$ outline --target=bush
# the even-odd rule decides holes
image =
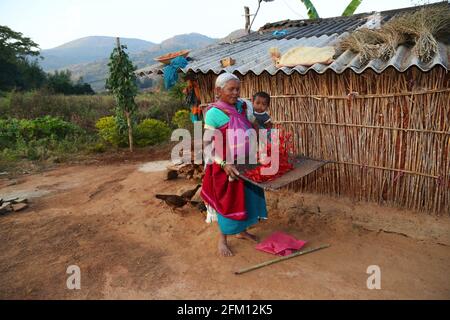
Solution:
[[[0,97],[0,118],[33,119],[48,115],[53,117],[57,117],[77,125],[90,132],[95,132],[95,123],[100,117],[111,115],[115,103],[113,97],[96,95],[97,96],[75,96],[53,95],[43,91],[34,91],[23,93],[13,92],[7,93],[5,97]]]
[[[99,142],[98,143],[92,144],[92,145],[88,147],[88,152],[91,153],[102,153],[106,152],[107,148],[103,143]]]
[[[170,135],[171,130],[165,122],[154,119],[146,119],[134,128],[133,132],[134,142],[136,146],[143,147],[158,144],[167,141]],[[124,147],[128,145],[128,138],[127,131],[122,134],[120,132],[115,117],[111,116],[99,119],[96,124],[100,138],[104,141],[116,147]]]
[[[146,119],[141,122],[136,128],[135,133],[135,141],[137,146],[142,147],[151,145],[155,145],[161,143],[166,142],[169,138],[171,131],[168,125],[164,122],[154,119]]]
[[[169,123],[172,119],[176,112],[181,109],[185,109],[188,107],[184,101],[176,98],[168,92],[163,91],[158,93],[151,93],[139,95],[136,98],[136,102],[138,106],[137,113],[137,117],[139,121],[151,118],[151,119],[155,119]]]
[[[44,117],[38,118],[31,120],[20,120],[20,134],[26,141],[37,140],[47,138],[52,138],[56,140],[62,140],[70,136],[82,133],[82,129],[75,125],[71,123],[65,121],[59,118],[50,117],[49,115]]]
[[[104,117],[98,120],[96,124],[96,128],[98,129],[98,133],[101,139],[115,147],[119,147],[126,146],[128,142],[126,135],[120,133],[116,118],[113,116],[107,116],[109,117]]]
[[[96,132],[96,123],[98,119],[114,114],[115,101],[113,97],[109,95],[73,95],[51,94],[43,90],[38,91],[26,92],[9,92],[0,97],[0,118],[33,119],[48,115],[54,117],[58,117],[64,120],[75,124],[92,133]],[[188,108],[184,101],[176,98],[169,93],[165,92],[143,94],[136,96],[137,109],[136,118],[138,122],[149,118],[160,120],[170,124],[173,117],[178,110]]]
[[[31,120],[21,119],[22,120],[14,119],[0,120],[0,148],[14,148],[19,142],[30,143],[34,141],[49,139],[59,141],[78,135],[84,134],[84,131],[79,127],[71,123],[65,121],[61,119],[48,116],[43,117]]]
[[[85,150],[87,146],[95,142],[92,137],[79,127],[61,119],[48,116],[31,120],[23,119],[20,120],[16,119],[0,119],[0,169],[9,165],[21,159],[36,160],[42,160],[55,159],[55,161],[69,158],[71,153],[72,154]]]
[[[20,120],[14,119],[4,120],[0,119],[0,149],[2,149],[13,148],[20,137]]]
[[[182,110],[177,111],[172,119],[172,123],[176,125],[179,128],[187,129],[191,129],[193,126],[192,127],[192,122],[190,118],[190,111],[184,109]]]

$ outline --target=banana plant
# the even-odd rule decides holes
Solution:
[[[307,10],[308,17],[311,19],[316,19],[320,18],[320,17],[315,7],[311,1],[309,0],[301,0],[302,2],[305,6]],[[352,0],[346,8],[342,14],[342,16],[349,16],[353,15],[356,10],[362,2],[362,0]]]
[[[317,19],[319,18],[319,14],[318,14],[316,9],[312,2],[309,0],[301,0],[302,2],[305,6],[308,11],[308,17],[311,19]]]
[[[353,15],[356,10],[359,6],[361,4],[362,0],[352,0],[348,6],[347,7],[342,14],[342,16],[349,16]]]

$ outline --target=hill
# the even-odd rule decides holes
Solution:
[[[108,57],[116,43],[114,37],[92,36],[72,41],[52,49],[42,50],[41,55],[44,59],[40,63],[45,71],[50,71],[59,69],[78,64],[91,62]],[[136,53],[151,48],[155,44],[145,40],[125,38],[121,38],[121,43],[127,46],[130,53]]]
[[[111,37],[89,37],[76,40],[51,50],[43,50],[43,54],[48,58],[40,63],[46,71],[51,71],[57,69],[70,69],[75,80],[82,77],[84,81],[90,84],[95,91],[103,91],[105,82],[108,72],[107,66],[110,53],[115,43],[115,38]],[[121,38],[121,42],[128,45],[128,52],[133,63],[138,69],[150,65],[155,64],[154,58],[170,52],[186,49],[194,50],[205,47],[220,41],[228,41],[243,35],[243,30],[238,30],[231,33],[224,38],[220,39],[211,38],[201,34],[193,33],[178,35],[168,39],[158,44],[151,43],[143,40]],[[78,59],[83,61],[72,63]]]
[[[138,69],[155,63],[154,58],[170,52],[186,49],[193,50],[207,46],[218,41],[218,39],[211,38],[197,33],[192,33],[188,34],[178,35],[164,41],[159,44],[155,44],[146,50],[138,52],[129,51],[130,57],[133,63]],[[110,52],[101,59],[86,63],[66,66],[65,69],[69,69],[72,73],[74,78],[78,78],[82,77],[84,81],[90,84],[95,91],[103,91],[105,82],[108,73],[108,69],[107,65]]]

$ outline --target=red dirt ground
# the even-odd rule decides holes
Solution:
[[[256,250],[251,242],[235,239],[231,239],[231,247],[235,254],[234,258],[220,258],[217,252],[218,226],[205,224],[205,215],[187,206],[182,214],[171,213],[166,206],[153,196],[157,193],[178,193],[195,186],[195,182],[184,180],[164,181],[164,172],[143,173],[137,169],[148,158],[138,158],[127,162],[120,156],[78,165],[63,165],[52,170],[11,180],[0,180],[0,196],[15,194],[35,195],[26,211],[0,216],[0,299],[348,299],[450,299],[450,219],[363,203],[317,195],[293,193],[286,191],[267,194],[270,220],[256,226],[252,231],[263,238],[275,231],[283,231],[309,242],[309,248],[329,242],[331,248],[276,264],[239,276],[233,274],[235,270],[275,258],[268,254]],[[81,267],[81,290],[71,291],[66,288],[66,268],[72,264]],[[371,265],[379,265],[382,273],[381,290],[368,290],[366,269]]]

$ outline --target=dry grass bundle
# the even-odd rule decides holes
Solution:
[[[389,25],[385,25],[383,30],[378,31],[384,35],[385,41],[380,45],[379,54],[379,58],[384,59],[382,60],[387,60],[391,59],[394,55],[399,44],[404,43],[405,39],[404,35],[396,31],[396,29]]]
[[[379,30],[375,30],[366,28],[362,28],[355,31],[348,37],[342,40],[340,44],[340,50],[350,50],[354,52],[360,53],[360,58],[362,62],[366,62],[372,59],[379,58],[385,54],[381,52],[387,51],[384,47],[389,41],[387,34],[384,33]]]
[[[360,53],[362,62],[366,62],[371,59],[389,59],[393,56],[398,45],[405,43],[409,43],[414,44],[414,53],[424,62],[429,62],[438,50],[438,43],[436,39],[442,31],[448,31],[450,28],[450,7],[444,3],[444,5],[428,7],[421,9],[411,13],[406,13],[396,16],[378,30],[364,28],[357,30],[351,34],[340,43],[340,48],[344,50],[348,49],[354,52]]]
[[[422,61],[427,62],[431,60],[438,50],[438,43],[436,39],[440,32],[446,29],[450,28],[450,10],[448,5],[424,8],[409,14],[400,15],[387,23],[387,27],[393,30],[395,30],[400,34],[408,41],[415,43],[414,51]]]

